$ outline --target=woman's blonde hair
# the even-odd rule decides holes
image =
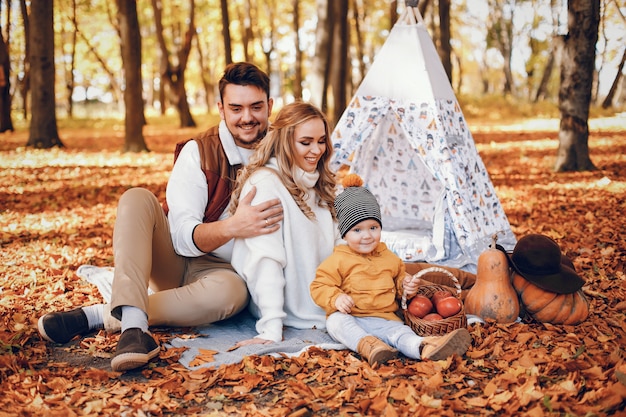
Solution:
[[[335,174],[329,169],[329,162],[333,148],[331,140],[329,124],[324,113],[312,104],[300,100],[286,105],[278,113],[275,119],[270,125],[267,136],[260,143],[251,157],[248,165],[239,172],[231,198],[229,213],[234,213],[238,204],[243,185],[250,176],[259,169],[264,169],[270,158],[276,157],[278,166],[277,175],[293,197],[301,211],[310,219],[314,219],[315,215],[305,201],[306,197],[306,190],[299,188],[294,179],[297,166],[295,162],[295,127],[312,119],[318,119],[323,120],[326,138],[326,148],[318,163],[319,178],[314,188],[318,196],[317,204],[321,207],[327,207],[335,218],[334,202],[336,185]]]

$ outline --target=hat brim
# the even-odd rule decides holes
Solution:
[[[533,274],[520,270],[516,265],[512,258],[511,254],[498,244],[497,249],[502,250],[506,255],[510,264],[516,272],[538,287],[551,292],[562,294],[569,294],[578,291],[585,283],[584,279],[578,275],[574,269],[573,263],[565,255],[561,254],[561,260],[559,270],[556,274],[542,275]]]

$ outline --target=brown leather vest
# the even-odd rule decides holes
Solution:
[[[229,203],[232,190],[238,172],[242,165],[231,166],[229,162],[219,137],[218,131],[218,126],[214,126],[197,137],[183,141],[177,144],[174,155],[174,164],[186,142],[190,140],[195,140],[198,145],[200,156],[201,168],[207,180],[208,192],[208,201],[204,215],[203,222],[208,223],[218,220],[223,211],[225,210]],[[162,205],[167,215],[168,212],[167,201]]]

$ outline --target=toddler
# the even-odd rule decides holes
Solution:
[[[364,187],[362,179],[357,174],[349,174],[343,181],[344,191],[337,196],[334,203],[336,211],[339,231],[346,244],[336,246],[332,254],[321,263],[316,271],[316,276],[310,287],[312,297],[316,303],[326,311],[326,329],[332,337],[363,357],[372,365],[385,362],[398,356],[398,351],[411,359],[442,360],[454,354],[463,355],[471,343],[471,337],[466,328],[457,329],[443,336],[420,337],[398,315],[398,301],[405,289],[409,297],[416,293],[418,285],[405,270],[404,262],[381,242],[382,225],[380,207],[374,195]]]

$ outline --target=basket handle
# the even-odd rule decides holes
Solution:
[[[456,276],[455,276],[449,271],[443,268],[434,266],[424,269],[413,275],[412,280],[416,280],[429,273],[437,272],[442,273],[446,275],[451,279],[456,290],[457,295],[460,296],[461,292],[462,292],[460,284]],[[403,310],[407,310],[407,295],[404,290],[401,301],[401,306]]]

